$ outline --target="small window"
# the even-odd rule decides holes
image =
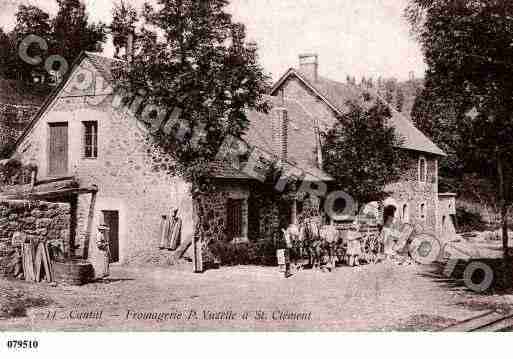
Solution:
[[[87,122],[83,122],[84,128],[84,158],[98,158],[98,125],[96,121],[89,121]]]
[[[420,217],[421,221],[425,221],[426,219],[426,206],[423,202],[420,206]]]
[[[427,163],[425,158],[424,157],[420,157],[419,160],[419,166],[418,172],[419,182],[425,183],[426,181],[427,183]]]

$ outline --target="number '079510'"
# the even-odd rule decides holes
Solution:
[[[24,349],[37,349],[39,344],[37,340],[8,340],[7,343],[7,348],[10,349],[15,349],[13,350],[19,349],[23,350]]]

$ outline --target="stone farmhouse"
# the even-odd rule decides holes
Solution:
[[[195,210],[205,214],[204,233],[209,239],[246,241],[279,236],[280,230],[307,214],[319,212],[319,199],[302,192],[279,193],[226,161],[215,161],[209,169],[216,183],[217,192],[194,203],[189,191],[190,185],[172,173],[172,159],[162,153],[127,107],[116,106],[116,96],[97,84],[113,83],[111,72],[117,61],[84,51],[74,63],[69,74],[49,97],[18,140],[14,156],[24,163],[38,166],[37,177],[32,190],[35,198],[50,202],[69,203],[71,213],[69,243],[75,257],[87,258],[93,252],[95,229],[101,221],[111,228],[112,261],[125,263],[159,254],[160,222],[174,208],[179,208],[182,221],[182,242],[190,241],[195,231]],[[250,127],[243,139],[250,145],[294,165],[306,174],[305,180],[313,182],[330,182],[332,177],[322,171],[321,141],[319,131],[332,124],[345,111],[345,101],[362,96],[362,90],[356,86],[337,82],[319,76],[317,58],[302,56],[299,70],[291,69],[274,85],[269,101],[274,105],[269,114],[249,112]],[[438,159],[445,154],[400,114],[395,113],[390,123],[405,140],[402,148],[410,154],[410,166],[402,180],[389,186],[391,197],[382,204],[382,215],[393,208],[404,221],[422,223],[425,228],[440,232],[454,205],[454,196],[438,194]],[[91,86],[79,89],[72,85],[74,77],[85,68],[93,74]]]
[[[446,154],[419,130],[407,118],[390,106],[392,114],[389,124],[403,140],[401,147],[408,155],[408,165],[400,181],[388,185],[386,189],[391,195],[381,206],[381,216],[395,213],[403,222],[408,223],[420,224],[425,229],[442,235],[448,231],[453,230],[450,216],[455,213],[455,194],[448,193],[440,194],[438,190],[438,159]],[[291,68],[276,82],[272,89],[271,95],[295,100],[301,102],[324,129],[331,127],[339,117],[348,111],[347,101],[362,102],[362,98],[367,93],[374,97],[379,96],[376,92],[368,88],[364,89],[351,83],[344,83],[332,80],[319,75],[319,63],[317,54],[299,55],[299,69]]]

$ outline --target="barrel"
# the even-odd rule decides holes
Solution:
[[[70,285],[75,286],[80,286],[92,282],[94,278],[94,269],[92,264],[86,261],[82,260],[72,260],[64,262],[52,261],[52,269],[54,276],[54,281],[58,283]]]

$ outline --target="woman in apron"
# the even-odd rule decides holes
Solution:
[[[98,247],[97,256],[97,263],[96,278],[104,278],[109,276],[110,253],[108,232],[110,228],[102,224],[98,226],[98,230],[96,239],[97,249]]]

